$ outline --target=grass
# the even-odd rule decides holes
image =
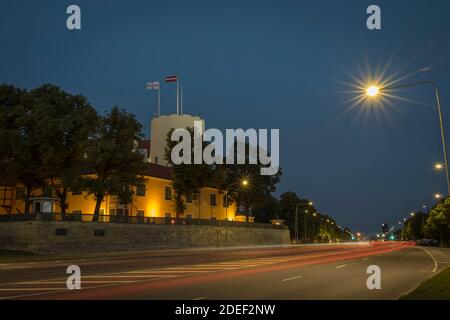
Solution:
[[[436,276],[428,280],[423,283],[416,289],[412,292],[400,298],[403,300],[450,300],[450,266],[443,271]]]

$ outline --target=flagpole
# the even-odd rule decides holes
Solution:
[[[157,116],[160,117],[160,86],[159,86],[157,94]]]
[[[177,115],[179,115],[180,114],[179,109],[180,111],[179,98],[179,86],[180,78],[178,74],[177,75],[177,98],[176,96],[177,100],[177,104],[176,102],[177,108]]]
[[[180,106],[181,116],[183,113],[183,85],[180,85],[181,88],[179,89],[181,90],[180,95]]]

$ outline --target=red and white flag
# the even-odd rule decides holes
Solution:
[[[165,78],[165,81],[168,82],[177,82],[178,80],[178,76],[169,76]]]

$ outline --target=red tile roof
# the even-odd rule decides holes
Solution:
[[[171,180],[173,179],[172,170],[172,168],[165,166],[155,164],[151,163],[146,163],[142,173],[141,174],[148,177],[152,177],[164,179]],[[84,163],[84,167],[82,170],[82,174],[91,174],[95,173],[95,170],[92,164],[88,163]]]

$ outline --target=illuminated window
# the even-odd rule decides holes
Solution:
[[[186,217],[186,219],[192,219],[193,217],[193,215],[191,214],[187,214]]]
[[[167,186],[165,188],[165,200],[172,200],[172,188]]]
[[[216,194],[210,194],[210,204],[211,206],[215,206],[217,205],[217,201]]]
[[[25,197],[25,187],[17,187],[16,190],[15,199],[18,200],[23,200]]]
[[[146,193],[146,189],[144,184],[139,184],[136,188],[136,195],[138,196],[145,197]]]

